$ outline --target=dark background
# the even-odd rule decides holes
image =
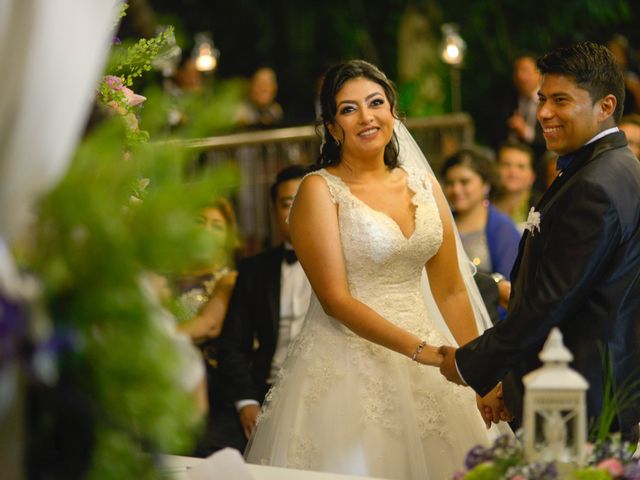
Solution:
[[[313,104],[317,79],[327,66],[341,59],[364,58],[380,66],[390,78],[396,79],[397,69],[399,19],[409,5],[422,9],[433,24],[434,35],[440,36],[439,25],[445,22],[456,22],[467,45],[467,53],[462,71],[462,107],[474,117],[480,140],[486,139],[494,104],[511,85],[511,61],[518,52],[529,51],[538,54],[554,46],[579,40],[606,42],[615,32],[625,35],[636,50],[640,45],[640,2],[633,0],[540,0],[533,2],[522,0],[390,0],[382,1],[348,0],[228,0],[130,0],[130,7],[121,27],[121,36],[153,36],[155,24],[171,24],[176,26],[178,41],[186,53],[191,51],[195,32],[210,31],[221,56],[216,76],[220,78],[247,77],[259,66],[271,66],[277,71],[280,87],[277,100],[282,104],[289,124],[310,123],[313,119]]]

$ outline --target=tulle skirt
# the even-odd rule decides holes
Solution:
[[[436,368],[420,365],[401,355],[362,339],[325,314],[317,300],[313,297],[303,330],[292,346],[276,383],[267,396],[255,430],[245,453],[247,462],[284,467],[394,479],[445,480],[462,467],[467,450],[478,444],[488,445],[493,435],[487,431],[476,408],[473,390],[447,382]],[[436,345],[447,342],[441,334],[422,321],[413,326],[417,335]]]

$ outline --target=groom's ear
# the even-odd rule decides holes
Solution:
[[[597,119],[599,122],[603,122],[613,115],[616,109],[617,104],[617,100],[615,96],[611,94],[604,97],[598,101],[599,107],[597,113]]]

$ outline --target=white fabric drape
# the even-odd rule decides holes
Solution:
[[[51,188],[64,173],[86,119],[109,48],[121,0],[0,0],[0,291],[0,295],[17,300],[27,294],[5,244],[14,240],[29,221],[31,210],[37,198]],[[21,404],[18,398],[17,367],[5,364],[0,370],[0,445],[12,447],[0,449],[0,460],[5,478],[22,479],[20,452],[22,447]]]
[[[0,0],[0,68],[2,78],[0,96],[0,235],[10,243],[28,220],[30,210],[37,197],[53,186],[65,171],[71,154],[86,119],[100,74],[110,45],[115,20],[119,11],[120,0]]]

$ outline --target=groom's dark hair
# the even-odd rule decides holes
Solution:
[[[276,178],[274,182],[270,188],[270,194],[272,202],[275,203],[277,197],[278,189],[279,185],[289,180],[303,178],[309,170],[308,166],[297,164],[292,164],[280,170],[277,174]]]
[[[593,103],[612,93],[616,98],[617,102],[613,117],[617,125],[622,116],[625,97],[624,82],[622,72],[611,51],[606,46],[590,42],[582,42],[566,47],[558,48],[546,54],[538,60],[537,64],[541,74],[553,74],[566,76],[572,78],[579,87],[588,91]]]

